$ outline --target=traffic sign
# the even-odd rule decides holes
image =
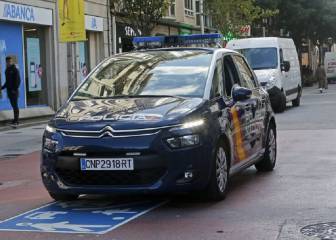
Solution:
[[[0,231],[17,231],[40,232],[67,233],[77,233],[100,234],[106,233],[164,204],[166,202],[150,201],[145,201],[129,202],[120,204],[116,203],[88,200],[80,200],[72,202],[55,202],[27,212],[3,221],[0,221]]]

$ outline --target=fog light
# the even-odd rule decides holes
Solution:
[[[193,172],[191,171],[186,171],[184,174],[184,178],[187,179],[192,179],[193,177]]]
[[[190,183],[194,180],[195,176],[195,174],[193,170],[187,170],[183,173],[185,174],[180,177],[182,178],[180,178],[175,182],[178,184],[186,184]]]

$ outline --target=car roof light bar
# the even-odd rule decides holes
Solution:
[[[151,49],[155,48],[176,47],[182,47],[200,45],[206,46],[213,45],[218,45],[221,41],[223,37],[220,33],[213,33],[211,34],[203,34],[181,35],[165,36],[143,37],[133,37],[133,43],[136,49]]]

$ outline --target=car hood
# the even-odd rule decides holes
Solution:
[[[265,69],[263,70],[254,70],[255,73],[257,77],[259,82],[262,83],[268,83],[272,77],[277,77],[278,71],[277,69]]]
[[[200,98],[192,98],[162,97],[137,98],[107,99],[75,101],[71,101],[61,108],[53,120],[53,125],[58,128],[73,130],[93,130],[102,129],[103,127],[110,126],[117,130],[139,129],[172,125],[181,123],[181,118],[189,114],[199,107],[205,101]]]

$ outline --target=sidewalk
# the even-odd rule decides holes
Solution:
[[[42,137],[44,129],[45,129],[46,123],[41,123],[33,126],[15,129],[0,132],[0,160],[3,159],[14,158],[18,156],[31,153],[37,151],[41,150],[42,141]]]
[[[10,121],[0,121],[0,132],[16,129],[20,129],[29,127],[34,126],[44,125],[52,118],[50,117],[39,117],[39,118],[21,119],[20,120],[20,124],[15,128],[12,127],[10,123]]]

